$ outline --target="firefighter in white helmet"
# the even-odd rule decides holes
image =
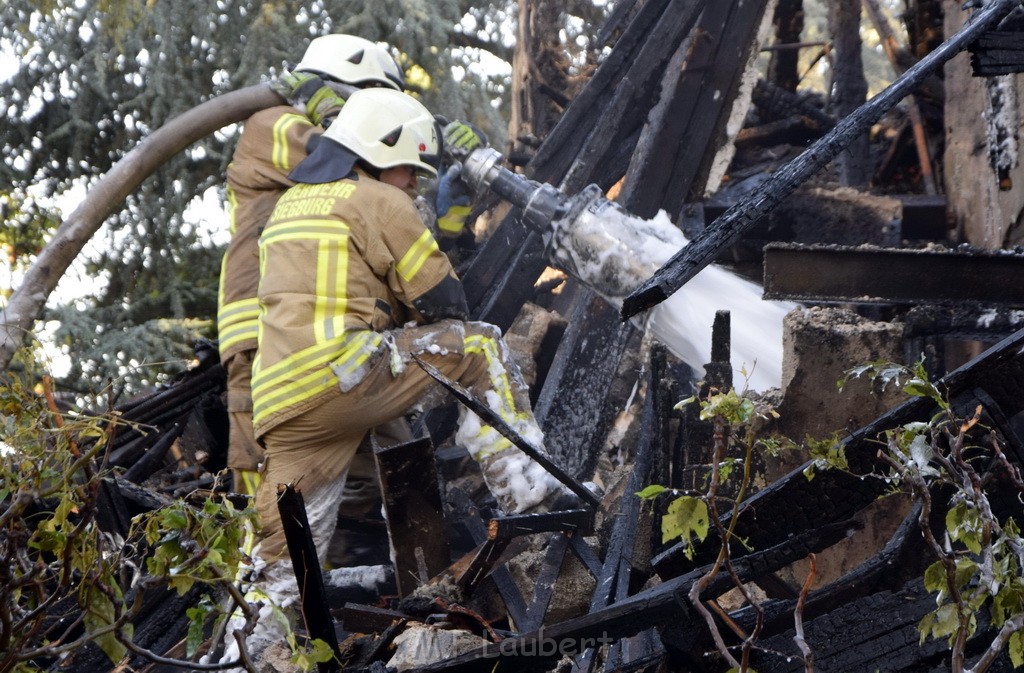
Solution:
[[[252,380],[254,429],[266,449],[256,501],[261,523],[259,552],[261,569],[251,592],[284,607],[297,601],[298,593],[277,508],[277,485],[294,484],[302,490],[311,535],[321,558],[335,526],[349,466],[366,433],[417,405],[428,406],[445,393],[412,359],[414,353],[485,400],[509,424],[539,447],[542,436],[530,408],[528,391],[496,326],[468,321],[463,286],[412,202],[419,176],[435,176],[442,150],[436,119],[415,99],[394,89],[362,89],[352,95],[309,156],[288,173],[295,185],[281,197],[260,236],[259,335]],[[559,482],[473,414],[463,410],[456,439],[480,462],[487,484],[503,509],[513,512],[551,507],[567,493]],[[245,643],[254,657],[282,638],[280,623],[262,616]],[[238,655],[230,634],[244,622],[236,616],[229,625],[225,662]]]
[[[433,116],[415,98],[393,91],[372,88],[354,93],[312,153],[288,175],[297,184],[283,195],[260,238],[259,345],[253,372],[254,425],[267,450],[256,504],[262,521],[261,554],[268,562],[280,559],[286,550],[275,503],[277,484],[301,484],[314,539],[320,548],[335,526],[334,512],[347,467],[367,431],[443,394],[443,390],[410,358],[414,353],[475,392],[519,432],[539,445],[542,436],[531,411],[527,390],[496,326],[468,321],[464,289],[430,230],[423,224],[412,201],[419,176],[435,176],[442,147]],[[505,511],[522,512],[564,493],[562,485],[503,437],[464,409],[457,438],[481,464],[487,484]]]
[[[386,49],[375,42],[351,35],[333,34],[312,39],[299,64],[271,84],[290,103],[261,111],[247,119],[227,174],[227,193],[230,217],[231,240],[222,262],[218,312],[219,350],[228,375],[227,397],[230,423],[228,461],[238,491],[254,494],[263,450],[255,440],[252,429],[251,367],[257,341],[258,236],[282,193],[294,183],[287,177],[289,172],[305,158],[325,128],[345,103],[336,84],[358,87],[380,87],[399,91],[405,86],[402,71]],[[468,135],[462,122],[454,122],[445,129],[448,135],[459,140],[464,150],[472,150],[481,140]],[[390,426],[395,439],[402,439],[399,425]]]

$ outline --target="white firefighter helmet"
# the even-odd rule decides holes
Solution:
[[[372,166],[383,169],[404,165],[412,166],[418,171],[436,176],[440,158],[440,137],[434,116],[416,99],[404,93],[390,89],[373,88],[359,90],[353,93],[323,136],[341,145]]]
[[[310,72],[335,79],[343,83],[361,87],[376,84],[400,91],[404,88],[404,75],[388,51],[376,43],[358,36],[342,34],[331,34],[312,39],[299,64],[295,66],[294,71]]]

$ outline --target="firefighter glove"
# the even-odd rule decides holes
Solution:
[[[455,161],[443,171],[439,180],[435,206],[438,228],[442,237],[458,237],[461,233],[471,208],[471,195],[468,187],[461,178],[462,165]]]
[[[487,146],[487,138],[485,134],[474,126],[466,122],[456,120],[445,125],[442,133],[445,150],[452,156],[459,159],[465,158],[469,153],[478,148]]]
[[[285,71],[278,77],[270,82],[270,87],[290,104],[297,107],[304,105],[312,94],[325,85],[324,81],[316,74],[305,72],[295,72]]]
[[[314,92],[305,105],[307,117],[316,125],[329,125],[324,123],[334,118],[345,104],[345,100],[329,86],[325,84]]]

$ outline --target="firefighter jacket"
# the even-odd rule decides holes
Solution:
[[[294,184],[287,176],[294,166],[304,159],[323,130],[291,106],[278,106],[255,113],[247,120],[227,172],[227,193],[231,238],[222,262],[218,307],[219,348],[222,361],[239,352],[256,348],[259,310],[257,292],[259,279],[258,240],[264,225],[284,191]]]
[[[259,345],[253,368],[253,419],[257,438],[281,422],[302,414],[336,386],[345,393],[360,382],[384,350],[385,332],[413,320],[421,324],[445,318],[465,318],[467,312],[463,287],[429,229],[422,223],[412,199],[404,192],[357,169],[348,178],[322,184],[299,184],[287,191],[279,201],[260,238]]]

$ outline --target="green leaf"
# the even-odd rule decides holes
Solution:
[[[113,604],[105,594],[97,589],[89,588],[82,598],[89,597],[81,603],[84,610],[83,623],[88,633],[92,634],[112,625],[115,620],[115,612]],[[118,641],[115,632],[109,632],[92,638],[113,664],[117,664],[127,655],[127,648]]]
[[[195,579],[188,575],[173,575],[168,577],[168,583],[171,588],[176,590],[179,596],[182,596],[190,590],[195,583]]]
[[[955,562],[955,578],[958,588],[962,588],[968,585],[978,572],[978,565],[973,559],[965,557],[960,557]],[[980,596],[984,599],[984,595]]]
[[[691,396],[684,399],[677,403],[673,408],[676,410],[680,410],[687,405],[691,404],[697,401],[697,396]]]
[[[186,640],[186,655],[190,658],[197,652],[203,641],[205,636],[204,629],[206,619],[210,611],[209,607],[198,606],[187,608],[186,613],[189,623]]]
[[[927,382],[915,378],[906,383],[903,387],[904,392],[910,395],[920,397],[928,397],[933,399],[940,400],[941,398],[934,386]]]
[[[962,501],[948,511],[946,517],[946,527],[951,539],[962,542],[969,550],[976,554],[981,552],[981,535],[982,527],[978,511]]]
[[[182,511],[171,508],[163,510],[162,519],[163,527],[170,529],[184,529],[187,525],[187,517]]]
[[[315,639],[310,642],[308,648],[304,648],[299,646],[293,633],[288,633],[287,640],[293,653],[291,662],[299,667],[303,671],[312,671],[316,664],[329,661],[334,657],[333,651],[329,645],[321,639]]]
[[[640,498],[646,500],[652,499],[664,492],[668,490],[665,486],[654,484],[648,486],[635,494]]]
[[[935,613],[935,623],[932,629],[932,635],[936,638],[948,637],[955,634],[959,625],[957,609],[956,604],[947,604],[938,608]]]
[[[1019,668],[1024,665],[1024,632],[1018,631],[1010,636],[1008,643],[1008,652],[1012,663],[1015,668]]]
[[[924,587],[930,592],[948,593],[947,581],[945,567],[941,561],[936,561],[925,570],[924,577]]]
[[[701,541],[705,539],[708,533],[709,519],[707,505],[703,500],[689,496],[683,496],[671,502],[662,522],[663,543],[680,537],[684,543],[689,543],[691,535],[695,535]]]

